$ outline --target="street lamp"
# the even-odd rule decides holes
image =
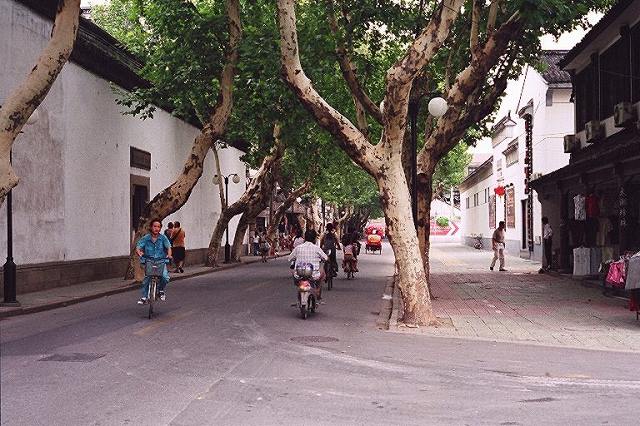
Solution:
[[[412,212],[414,220],[414,225],[417,229],[418,223],[418,219],[417,215],[418,211],[417,194],[418,196],[417,177],[417,122],[420,106],[421,97],[409,102],[408,112],[410,121],[411,159],[411,186],[412,208]],[[444,115],[448,108],[446,100],[439,96],[435,96],[428,102],[428,110],[431,115],[438,118]],[[432,92],[426,94],[432,96],[437,94]]]
[[[240,181],[240,177],[235,173],[233,173],[222,177],[223,177],[225,185],[225,210],[228,206],[228,192],[229,178],[233,177],[232,179],[233,183],[238,184]],[[229,263],[230,259],[229,229],[228,222],[225,231],[226,235],[225,254],[225,263]],[[214,185],[220,185],[220,176],[216,174],[213,178]]]
[[[7,254],[6,263],[3,265],[4,299],[0,305],[5,306],[21,306],[16,298],[17,292],[17,269],[13,257],[13,232],[12,209],[12,189],[7,194],[6,202],[7,216]],[[26,125],[34,125],[39,119],[39,112],[37,108],[28,119]],[[12,164],[12,150],[10,150],[10,164]]]

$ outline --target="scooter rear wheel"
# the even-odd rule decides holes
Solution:
[[[301,318],[304,320],[306,320],[308,316],[308,311],[306,306],[304,305],[300,307]]]

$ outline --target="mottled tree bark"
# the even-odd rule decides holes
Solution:
[[[427,134],[424,146],[418,155],[418,191],[420,195],[418,208],[420,224],[424,221],[424,226],[419,226],[419,237],[425,268],[428,274],[429,268],[428,252],[429,248],[430,226],[429,227],[430,206],[433,196],[432,182],[437,163],[452,149],[456,146],[469,128],[489,115],[506,88],[510,66],[513,60],[512,52],[504,59],[510,40],[517,36],[523,27],[517,13],[488,37],[487,41],[476,49],[476,55],[467,68],[460,73],[447,95],[448,110],[438,121],[435,129]],[[487,75],[499,62],[503,61],[496,73],[492,86],[486,91],[478,90],[486,83]]]
[[[284,216],[287,210],[291,208],[296,199],[306,194],[309,190],[311,186],[311,179],[307,179],[302,185],[291,192],[284,201],[275,211],[273,217],[273,221],[269,225],[267,229],[267,237],[269,241],[275,243],[277,236],[278,227]]]
[[[241,35],[240,11],[239,0],[228,0],[226,6],[229,31],[229,51],[220,78],[220,91],[217,103],[201,132],[194,140],[191,151],[185,162],[183,169],[174,182],[155,196],[146,206],[138,222],[131,250],[130,260],[125,279],[134,278],[140,280],[144,277],[135,250],[135,243],[147,232],[152,220],[162,220],[179,209],[187,202],[193,189],[202,175],[205,158],[212,147],[225,133],[228,120],[231,114],[233,103],[233,80],[236,73]]]
[[[433,17],[407,50],[404,56],[387,72],[385,95],[380,117],[383,127],[382,140],[375,145],[349,120],[333,108],[316,92],[301,66],[297,38],[294,0],[278,0],[278,12],[281,41],[281,54],[284,77],[298,98],[325,130],[329,131],[337,142],[353,161],[374,177],[377,182],[386,219],[388,232],[398,266],[397,283],[403,297],[404,321],[413,324],[429,324],[435,321],[426,284],[426,276],[419,251],[416,231],[413,225],[409,191],[402,163],[402,148],[406,125],[408,103],[411,87],[418,74],[431,60],[446,38],[463,2],[462,0],[444,0],[434,13]]]
[[[220,250],[222,238],[231,219],[237,215],[248,211],[249,213],[245,219],[248,226],[250,216],[259,214],[266,205],[270,191],[273,187],[284,151],[284,146],[280,139],[276,134],[279,130],[279,126],[275,126],[274,133],[275,145],[270,153],[263,161],[256,175],[249,186],[240,198],[223,210],[215,226],[209,245],[205,264],[212,267],[218,265],[218,257]],[[237,233],[234,239],[234,245],[237,248],[231,253],[238,253],[238,247],[235,241],[244,239],[244,234],[238,238]],[[246,233],[246,226],[244,230]]]
[[[11,165],[10,154],[15,140],[30,117],[46,96],[71,54],[78,30],[80,10],[80,0],[59,0],[50,40],[40,55],[36,64],[25,79],[14,89],[4,101],[0,109],[0,207],[9,191],[18,184],[19,179]]]

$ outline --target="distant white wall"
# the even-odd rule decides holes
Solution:
[[[545,174],[565,166],[569,161],[569,154],[564,153],[563,136],[574,132],[574,105],[570,102],[571,88],[553,88],[553,104],[547,107],[547,91],[550,87],[540,74],[529,66],[518,79],[509,82],[497,116],[498,120],[510,113],[510,117],[516,124],[495,135],[492,140],[493,175],[461,193],[462,222],[464,236],[468,238],[473,234],[482,234],[489,237],[494,230],[489,228],[488,218],[489,208],[484,202],[483,190],[489,186],[492,195],[496,186],[513,185],[515,192],[515,228],[506,228],[507,247],[515,254],[522,246],[524,221],[522,200],[526,200],[527,196],[524,191],[524,174],[526,146],[525,121],[518,116],[518,111],[532,101],[532,106],[529,112],[533,115],[533,172]],[[541,237],[541,206],[534,192],[534,241]],[[517,138],[518,144],[518,162],[507,166],[504,152],[509,144]],[[504,198],[497,197],[496,206],[496,223],[505,219]],[[473,207],[473,197],[474,193],[479,193],[479,206]],[[536,244],[535,257],[541,256],[541,247]],[[466,209],[466,197],[470,197],[470,208]],[[497,169],[500,160],[501,170]]]
[[[191,145],[199,130],[161,110],[157,111],[153,119],[143,121],[130,116],[122,116],[110,83],[73,63],[67,63],[39,110],[40,121],[27,127],[14,146],[14,166],[22,181],[14,191],[14,256],[17,264],[24,264],[128,255],[130,240],[130,174],[150,177],[150,198],[174,181],[180,172],[189,153]],[[28,8],[9,0],[0,0],[0,104],[30,70],[50,36],[52,23],[32,13]],[[208,156],[204,173],[185,206],[166,221],[180,220],[187,234],[186,243],[188,249],[206,248],[221,209],[218,188],[211,183],[215,172],[213,156]],[[220,151],[223,174],[236,173],[242,178],[240,184],[229,184],[230,201],[237,199],[245,189],[245,166],[240,160],[241,152],[233,147]],[[152,156],[151,172],[130,168],[130,146],[150,152]],[[6,257],[6,202],[0,211],[0,257]],[[231,224],[231,236],[235,230],[237,218]]]

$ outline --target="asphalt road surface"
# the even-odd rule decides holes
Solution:
[[[285,259],[241,267],[170,284],[167,301],[158,307],[159,315],[151,321],[146,318],[146,309],[135,304],[138,294],[130,292],[51,311],[1,321],[1,424],[6,425],[365,425],[489,424],[493,425],[590,424],[637,425],[640,402],[640,358],[639,354],[580,350],[397,334],[375,329],[382,291],[393,270],[393,257],[388,245],[383,255],[361,255],[360,271],[355,280],[338,279],[318,313],[304,322],[292,304],[296,298]]]

